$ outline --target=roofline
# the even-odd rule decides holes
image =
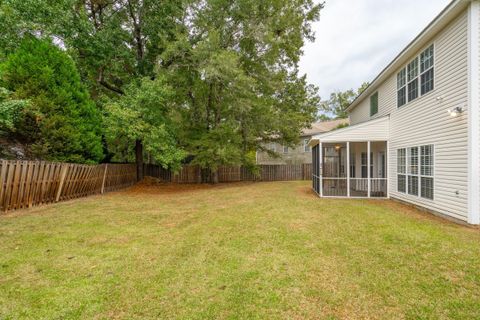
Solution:
[[[319,140],[320,140],[331,135],[340,133],[346,131],[354,130],[361,127],[365,126],[370,125],[373,123],[382,121],[387,120],[389,120],[390,116],[391,115],[387,115],[385,116],[363,122],[343,128],[335,130],[330,131],[323,134],[312,136],[312,137],[308,144],[311,148],[312,147],[318,144]]]
[[[409,52],[415,45],[423,40],[429,35],[429,31],[435,27],[439,24],[445,20],[454,9],[459,7],[459,5],[463,4],[468,5],[472,1],[476,0],[453,0],[436,16],[434,20],[427,25],[398,55],[380,72],[361,94],[357,96],[351,104],[347,107],[346,111],[349,112],[357,106],[365,98],[372,93],[372,88],[375,88],[378,84],[378,82],[382,77],[390,75],[393,71],[393,66],[400,60],[406,56]]]

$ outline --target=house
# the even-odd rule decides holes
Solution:
[[[313,188],[320,197],[391,198],[406,202],[443,216],[476,225],[480,224],[480,23],[480,0],[454,0],[372,81],[370,85],[348,108],[351,126],[328,133],[313,136],[309,144],[313,149]]]
[[[304,129],[301,134],[299,145],[293,148],[284,146],[278,143],[271,143],[267,145],[268,149],[275,152],[280,156],[274,157],[263,151],[257,151],[256,157],[257,161],[257,164],[269,165],[282,164],[309,164],[312,160],[311,148],[308,144],[312,137],[312,136],[330,131],[340,126],[348,125],[349,121],[348,119],[341,119],[337,120],[327,121],[313,123],[310,128]]]

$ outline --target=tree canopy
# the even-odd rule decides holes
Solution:
[[[253,165],[251,153],[263,147],[265,142],[276,141],[286,145],[296,144],[301,130],[313,121],[319,106],[317,88],[307,83],[305,76],[299,74],[298,65],[304,43],[315,38],[310,24],[318,20],[322,5],[310,0],[184,0],[121,0],[115,1],[93,0],[60,0],[53,2],[42,0],[5,0],[0,6],[0,24],[6,32],[0,36],[0,43],[3,47],[0,58],[18,55],[18,42],[28,34],[54,42],[60,49],[54,50],[70,57],[65,62],[71,66],[73,60],[83,83],[89,90],[97,111],[103,114],[91,123],[96,128],[99,120],[103,120],[103,132],[91,128],[94,134],[106,142],[108,159],[120,161],[131,160],[134,154],[138,165],[140,178],[144,153],[163,166],[176,168],[181,162],[190,161],[215,172],[219,165],[234,164]],[[31,99],[30,95],[20,95],[21,98]],[[87,156],[94,160],[100,157]]]
[[[327,101],[322,101],[320,109],[321,113],[319,118],[323,120],[328,120],[333,118],[338,119],[343,119],[348,117],[348,114],[346,110],[354,100],[358,96],[367,88],[369,84],[368,82],[364,82],[358,90],[351,89],[344,91],[338,91],[331,93],[330,97]]]

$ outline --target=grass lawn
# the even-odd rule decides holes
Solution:
[[[0,217],[0,319],[150,319],[154,318],[205,319],[366,319],[480,319],[480,230],[453,224],[390,201],[317,199],[306,182],[238,184],[214,186],[138,186],[129,190],[22,211]]]

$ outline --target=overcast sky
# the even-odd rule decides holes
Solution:
[[[447,6],[450,0],[430,0],[426,1],[414,0],[326,0],[325,7],[322,11],[320,21],[314,24],[316,39],[314,43],[308,43],[304,49],[304,55],[300,64],[302,74],[306,73],[309,81],[319,87],[322,99],[328,98],[331,92],[339,90],[343,91],[352,88],[357,88],[365,81],[370,81],[412,40]]]

